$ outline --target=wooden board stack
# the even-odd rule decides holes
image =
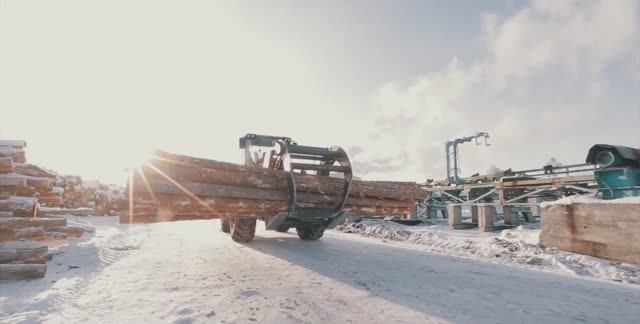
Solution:
[[[48,206],[60,206],[63,188],[54,187],[53,184],[57,176],[55,173],[32,164],[27,163],[25,152],[26,142],[19,140],[0,140],[0,199],[7,199],[11,197],[34,197],[38,198],[33,207],[32,212],[25,214],[19,211],[17,216],[33,216],[36,212],[36,202]]]
[[[268,218],[281,211],[286,211],[288,207],[287,173],[280,170],[243,166],[235,164],[156,151],[148,163],[140,167],[134,174],[124,194],[130,189],[129,212],[123,213],[120,219],[121,223],[132,223],[234,217]],[[408,182],[364,181],[353,180],[345,210],[356,216],[379,217],[405,217],[415,213],[415,201],[425,199],[427,194],[414,183]],[[323,176],[296,174],[295,179],[298,190],[298,201],[307,206],[329,206],[338,200],[337,195],[342,191],[343,179]]]
[[[54,187],[55,173],[31,164],[27,164],[25,152],[26,141],[0,140],[0,279],[14,279],[43,277],[46,271],[47,251],[47,245],[36,241],[52,241],[63,240],[70,236],[81,236],[84,231],[81,227],[67,226],[66,218],[59,218],[39,217],[39,205],[59,206],[63,192],[62,188]]]

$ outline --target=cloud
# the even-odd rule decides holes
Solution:
[[[394,81],[382,86],[373,99],[375,110],[372,124],[373,142],[366,144],[359,156],[367,161],[359,171],[372,177],[394,177],[418,180],[428,177],[444,178],[444,139],[472,134],[476,131],[487,131],[492,135],[493,147],[479,149],[468,143],[461,148],[463,172],[468,175],[496,164],[501,168],[523,168],[541,166],[549,155],[579,163],[592,141],[614,141],[625,137],[615,130],[601,132],[615,112],[611,110],[609,79],[618,77],[607,72],[607,68],[615,63],[631,66],[636,52],[640,48],[638,8],[635,1],[559,1],[537,0],[507,18],[492,14],[485,14],[482,27],[485,51],[477,60],[465,63],[454,57],[446,67],[420,76],[414,83],[404,86]],[[632,121],[621,120],[619,128],[635,127]],[[385,173],[385,165],[396,166]],[[615,107],[620,110],[638,108]]]

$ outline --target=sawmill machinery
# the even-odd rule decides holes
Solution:
[[[590,149],[585,162],[598,166],[594,171],[594,175],[598,186],[598,191],[601,195],[602,199],[612,199],[637,196],[640,196],[640,149],[635,149],[630,147],[601,144],[597,144]]]
[[[447,172],[447,182],[454,184],[460,184],[463,180],[460,175],[460,163],[459,158],[458,145],[475,140],[475,145],[481,145],[483,142],[485,146],[489,146],[488,139],[490,135],[486,132],[477,132],[473,135],[450,140],[445,143],[446,162]]]
[[[343,222],[348,215],[342,210],[349,195],[353,176],[350,162],[346,151],[336,145],[328,148],[299,145],[289,137],[274,136],[253,134],[247,134],[239,139],[239,145],[243,152],[245,165],[282,170],[287,172],[288,196],[288,210],[277,214],[270,218],[265,220],[267,230],[273,230],[285,232],[294,227],[301,240],[316,240],[323,236],[324,230],[332,228]],[[337,195],[337,199],[322,207],[311,207],[302,205],[298,199],[298,192],[294,175],[305,174],[337,177],[342,179],[342,191]],[[252,239],[256,222],[255,218],[235,218],[222,221],[223,232],[234,232],[233,227],[242,231],[250,232],[244,237]]]

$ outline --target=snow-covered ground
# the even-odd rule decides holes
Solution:
[[[219,231],[218,221],[199,221],[137,225],[118,225],[115,218],[84,217],[70,219],[95,228],[95,232],[59,247],[44,279],[0,283],[0,323],[72,323],[89,322],[112,323],[254,323],[391,323],[457,322],[462,323],[585,322],[635,323],[640,317],[640,285],[601,279],[605,276],[581,276],[558,274],[554,267],[523,267],[509,258],[496,257],[504,263],[486,262],[483,244],[474,242],[475,233],[458,231],[468,246],[479,245],[476,261],[468,255],[453,253],[458,243],[424,244],[438,235],[424,235],[423,241],[399,240],[332,231],[316,242],[300,241],[294,233],[266,232],[260,227],[254,242],[239,245]],[[506,242],[533,240],[526,230],[506,232],[500,239]],[[492,234],[483,234],[479,240],[493,241]],[[409,231],[422,231],[426,229],[413,228]]]
[[[491,233],[480,233],[476,229],[462,230],[450,230],[448,226],[439,224],[428,226],[407,226],[388,221],[370,220],[365,220],[358,223],[349,223],[339,226],[338,230],[347,233],[356,233],[366,237],[377,238],[395,246],[456,256],[482,261],[501,264],[554,273],[598,278],[634,284],[640,284],[640,267],[575,253],[560,251],[554,248],[546,248],[539,245],[539,236],[540,232],[539,223],[522,225],[514,229]]]

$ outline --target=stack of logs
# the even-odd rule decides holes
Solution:
[[[26,158],[25,154],[26,142],[22,141],[0,140],[0,199],[6,199],[13,196],[22,197],[32,197],[34,202],[33,207],[36,201],[43,205],[55,207],[60,206],[62,200],[63,188],[52,186],[58,174],[37,166],[26,163]],[[35,215],[35,206],[33,212],[30,216]]]
[[[63,240],[70,236],[81,236],[84,230],[79,227],[67,226],[66,218],[52,217],[43,217],[39,209],[39,205],[59,206],[63,190],[52,185],[57,175],[40,167],[26,163],[25,149],[27,144],[23,141],[0,140],[0,279],[11,279],[41,277],[46,273],[47,245],[36,241],[50,241]]]
[[[122,214],[120,219],[121,223],[133,223],[234,217],[269,218],[277,213],[288,209],[288,197],[287,172],[280,170],[253,167],[157,151],[148,163],[139,168],[130,181],[126,192],[130,192],[129,211]],[[427,194],[414,183],[408,182],[365,181],[354,180],[344,210],[355,216],[378,217],[406,217],[415,213],[415,201],[425,199]],[[295,174],[295,181],[298,192],[297,199],[305,206],[323,207],[332,205],[339,200],[338,196],[342,191],[343,179],[325,176]]]

